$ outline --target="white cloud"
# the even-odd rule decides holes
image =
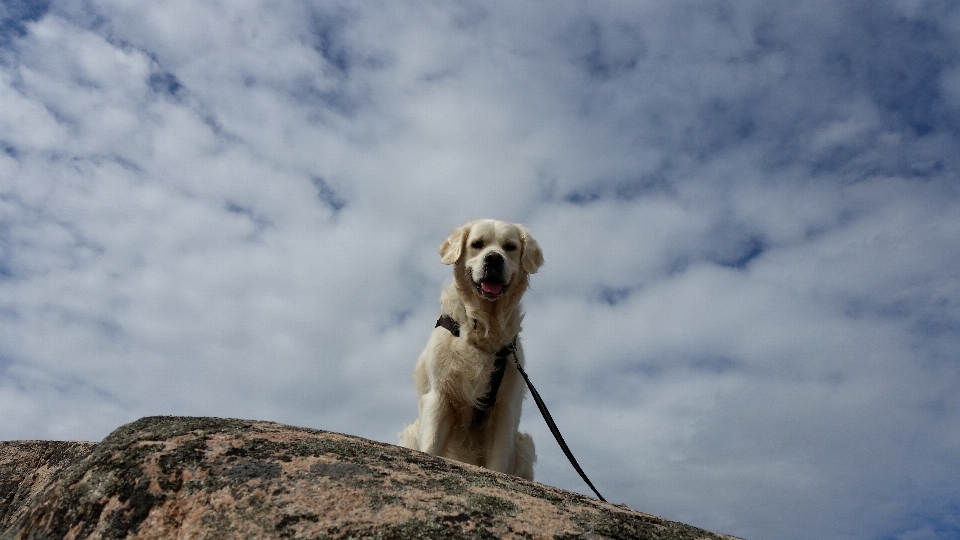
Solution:
[[[0,13],[0,438],[100,438],[122,423],[149,414],[235,415],[335,430],[389,441],[417,412],[409,373],[437,315],[439,287],[449,274],[435,250],[449,229],[470,218],[489,216],[525,222],[542,244],[547,265],[531,280],[524,337],[530,371],[585,469],[608,499],[746,538],[932,538],[956,535],[959,435],[960,200],[955,181],[960,168],[956,87],[956,7],[934,2],[558,4],[547,12],[539,3],[339,5],[98,1]],[[523,422],[537,440],[542,482],[586,492],[530,405]]]

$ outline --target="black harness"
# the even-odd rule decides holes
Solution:
[[[516,336],[510,343],[498,350],[495,354],[494,368],[491,375],[488,393],[479,399],[474,411],[473,424],[478,425],[482,423],[485,418],[486,411],[492,408],[496,403],[497,394],[505,372],[507,360],[516,350]],[[455,337],[460,337],[460,325],[451,317],[447,315],[441,315],[435,326],[447,329]]]
[[[594,486],[580,466],[565,442],[541,397],[520,364],[516,354],[517,335],[510,343],[499,350],[495,354],[496,358],[490,384],[490,388],[487,394],[479,400],[478,407],[474,407],[474,415],[473,422],[475,426],[483,422],[486,411],[494,406],[497,393],[502,381],[505,370],[507,357],[513,355],[517,369],[524,379],[544,419],[562,450],[572,465],[582,478],[601,501],[607,502]],[[455,337],[460,337],[460,325],[451,317],[445,314],[440,316],[435,326],[447,329]]]

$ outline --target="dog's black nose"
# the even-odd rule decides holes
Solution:
[[[492,252],[487,254],[484,258],[484,267],[497,268],[502,267],[504,260],[501,254],[494,252]]]
[[[486,277],[501,280],[504,269],[504,260],[503,256],[495,252],[491,252],[484,256],[483,263],[483,275]]]

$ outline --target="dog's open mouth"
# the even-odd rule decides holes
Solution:
[[[484,298],[490,300],[495,300],[501,296],[506,292],[508,285],[497,280],[485,279],[475,284],[477,292]]]

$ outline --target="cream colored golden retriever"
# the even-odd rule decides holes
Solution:
[[[536,272],[544,260],[538,244],[521,225],[486,219],[467,223],[452,231],[439,248],[442,263],[454,265],[454,279],[441,292],[441,316],[417,362],[413,377],[418,398],[419,418],[400,433],[400,444],[405,447],[469,463],[532,480],[535,449],[531,436],[517,431],[526,387],[514,363],[514,358],[523,365],[523,353],[518,336],[523,316],[520,299],[528,284],[528,275]]]

